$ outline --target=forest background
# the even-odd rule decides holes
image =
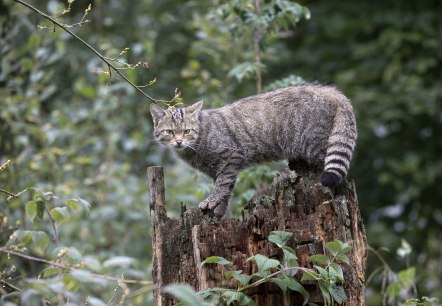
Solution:
[[[431,1],[299,1],[303,7],[287,23],[280,19],[277,27],[261,28],[258,50],[250,21],[236,6],[251,10],[256,1],[157,1],[77,0],[60,20],[69,25],[81,20],[88,5],[92,6],[85,19],[91,20],[71,29],[107,57],[138,65],[132,69],[120,70],[137,85],[153,83],[143,89],[149,96],[170,100],[180,91],[182,102],[189,104],[204,99],[206,108],[217,107],[257,92],[257,75],[262,79],[263,90],[306,81],[337,85],[352,101],[357,115],[359,138],[349,178],[356,181],[359,203],[371,248],[367,272],[369,278],[366,296],[368,305],[381,305],[384,278],[389,283],[398,280],[391,272],[414,267],[412,278],[416,288],[403,295],[442,297],[442,187],[442,88],[440,84],[442,73],[442,25],[440,21],[441,1]],[[152,141],[152,125],[148,109],[150,101],[114,73],[109,78],[107,66],[88,49],[61,29],[52,32],[52,24],[31,10],[11,0],[1,0],[0,5],[0,165],[6,164],[0,172],[0,189],[15,194],[25,190],[18,198],[0,192],[0,246],[82,269],[61,275],[60,270],[29,259],[1,253],[0,270],[2,303],[12,305],[20,300],[36,306],[42,300],[62,302],[87,301],[89,305],[105,305],[123,301],[130,305],[146,305],[151,299],[150,271],[151,265],[151,229],[146,181],[146,167],[154,165],[165,166],[167,207],[170,216],[178,216],[181,201],[189,206],[195,205],[209,193],[212,183]],[[240,174],[232,203],[233,214],[237,214],[249,198],[284,166],[278,163],[254,168]],[[52,0],[30,2],[50,15],[55,15],[68,6],[66,2]],[[264,5],[288,1],[262,1]],[[121,275],[135,282],[123,282]],[[38,24],[49,29],[37,29]]]

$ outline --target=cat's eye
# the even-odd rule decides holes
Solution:
[[[173,135],[174,133],[174,131],[169,129],[165,131],[167,132],[166,133],[170,135]]]
[[[184,134],[189,134],[190,133],[190,129],[185,129],[184,132]]]

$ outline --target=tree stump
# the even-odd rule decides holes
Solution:
[[[161,167],[150,167],[148,172],[151,202],[153,213],[153,259],[154,303],[159,306],[172,305],[177,301],[160,290],[166,285],[173,283],[187,283],[197,291],[213,287],[235,288],[236,284],[234,280],[226,281],[223,276],[224,267],[213,264],[200,267],[203,260],[210,256],[220,256],[234,262],[233,270],[242,270],[246,274],[256,273],[256,266],[252,261],[245,262],[250,256],[261,254],[273,258],[282,259],[282,251],[267,240],[271,231],[278,230],[289,231],[293,233],[287,245],[293,248],[296,252],[300,266],[311,267],[312,263],[307,260],[308,256],[315,254],[325,254],[324,243],[338,239],[351,245],[353,249],[348,253],[350,264],[342,264],[345,279],[344,288],[348,299],[344,305],[364,305],[364,285],[367,250],[365,231],[358,208],[354,183],[344,182],[334,193],[320,184],[317,175],[308,172],[284,170],[277,174],[272,183],[268,188],[256,194],[247,205],[248,215],[239,220],[230,218],[214,219],[204,214],[197,208],[188,209],[182,205],[181,217],[177,220],[167,217],[164,205],[163,171]],[[283,292],[275,285],[266,283],[246,292],[257,304],[262,306],[287,305],[287,296],[284,304]],[[324,304],[320,290],[315,283],[303,284],[310,294],[309,301],[320,305]],[[289,305],[302,305],[303,299],[300,294],[294,292],[289,295]]]

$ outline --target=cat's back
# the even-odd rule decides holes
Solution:
[[[351,102],[339,90],[332,86],[321,85],[317,84],[307,84],[303,85],[297,85],[279,89],[272,91],[244,98],[227,105],[218,109],[218,111],[227,115],[240,112],[246,114],[248,111],[254,114],[262,112],[268,116],[274,112],[279,113],[285,109],[290,110],[296,109],[298,112],[303,109],[308,110],[320,109],[329,111],[339,107],[352,110]]]

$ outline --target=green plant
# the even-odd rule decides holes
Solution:
[[[127,284],[134,284],[149,289],[143,293],[149,293],[150,289],[151,282],[137,279],[126,279],[124,275],[143,275],[136,268],[136,262],[133,258],[122,256],[111,257],[102,262],[96,256],[82,255],[77,247],[64,245],[60,238],[60,228],[67,227],[89,214],[91,206],[88,202],[80,198],[68,199],[62,202],[51,192],[45,192],[31,187],[32,199],[25,204],[26,221],[33,225],[33,229],[27,229],[23,226],[13,232],[5,246],[0,248],[0,252],[8,255],[7,261],[2,262],[7,266],[0,274],[2,288],[1,303],[9,305],[24,304],[28,305],[41,303],[63,305],[68,302],[80,303],[85,302],[91,305],[103,305],[103,301],[92,294],[98,289],[109,288],[108,290],[114,290],[114,295],[109,294],[110,301],[123,303],[132,291]],[[29,275],[19,283],[15,280],[18,266],[29,265],[35,273],[33,277]],[[106,275],[111,271],[119,273],[120,276]],[[10,257],[23,260],[14,260]]]
[[[239,305],[255,305],[254,301],[246,294],[247,290],[265,283],[275,283],[282,291],[287,302],[287,292],[292,291],[300,293],[304,299],[304,305],[308,303],[309,294],[298,280],[298,273],[302,274],[301,281],[317,281],[326,305],[342,304],[347,298],[343,286],[344,278],[343,271],[339,263],[350,263],[346,253],[351,249],[349,245],[338,240],[326,243],[325,248],[328,252],[328,256],[323,254],[311,255],[309,260],[317,264],[310,268],[299,267],[295,251],[286,244],[293,234],[285,231],[272,231],[267,239],[282,249],[283,257],[282,261],[259,254],[249,257],[246,261],[254,261],[258,271],[252,275],[244,274],[242,270],[230,270],[233,263],[222,257],[216,256],[207,257],[200,266],[208,264],[219,264],[229,269],[223,273],[226,280],[236,279],[237,289],[212,288],[196,293],[187,285],[170,285],[165,287],[165,292],[172,294],[181,301],[178,305],[196,305],[219,304],[228,305],[235,302]]]
[[[396,273],[393,270],[379,251],[369,247],[369,250],[381,261],[382,265],[373,271],[368,277],[366,283],[368,287],[373,278],[380,274],[382,285],[381,293],[383,298],[383,305],[396,305],[402,302],[404,306],[421,305],[428,306],[437,305],[438,299],[434,297],[430,298],[424,296],[421,300],[412,296],[418,296],[415,280],[416,274],[416,267],[410,266],[409,261],[410,261],[409,257],[412,252],[412,248],[408,242],[403,238],[401,245],[396,252],[400,258],[404,259],[406,268]],[[382,251],[387,251],[389,250],[383,247]]]

